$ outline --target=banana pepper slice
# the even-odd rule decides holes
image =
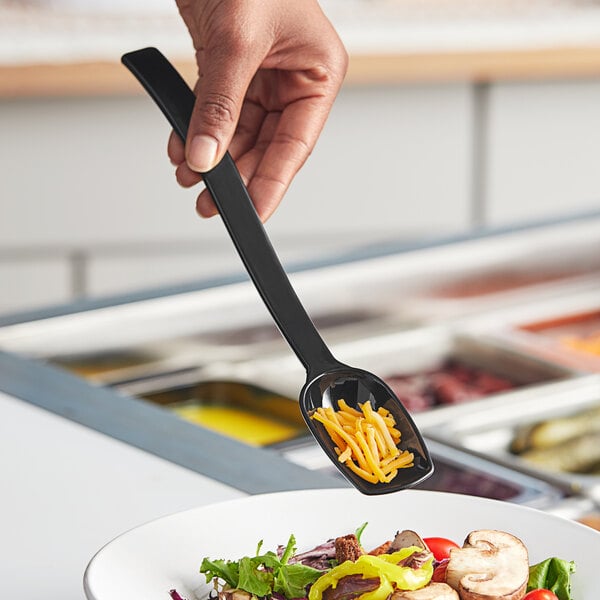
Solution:
[[[364,578],[379,578],[380,583],[378,588],[370,592],[366,592],[360,596],[360,600],[386,600],[395,589],[408,590],[418,589],[428,584],[433,574],[433,558],[426,561],[420,568],[415,568],[398,565],[404,560],[415,552],[422,552],[421,548],[411,546],[390,554],[372,555],[362,555],[355,561],[346,561],[335,567],[315,581],[311,587],[308,596],[308,600],[322,600],[323,593],[329,588],[335,588],[342,578],[352,575],[360,575]]]

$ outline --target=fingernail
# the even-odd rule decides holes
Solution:
[[[218,149],[218,143],[216,139],[210,136],[204,135],[196,135],[191,141],[188,152],[188,164],[193,170],[201,173],[208,171],[215,166],[216,157]]]

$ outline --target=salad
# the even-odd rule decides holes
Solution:
[[[520,539],[509,533],[497,530],[477,530],[468,534],[462,546],[451,540],[440,537],[422,538],[412,530],[398,531],[395,536],[372,549],[364,548],[360,539],[366,523],[353,533],[327,540],[313,549],[298,554],[295,536],[291,534],[285,546],[280,546],[274,551],[263,551],[260,541],[254,556],[233,560],[204,558],[200,567],[208,582],[213,582],[213,600],[543,600],[572,600],[570,577],[575,569],[574,562],[552,557],[530,567],[527,549]],[[184,600],[176,590],[170,590],[171,600]]]

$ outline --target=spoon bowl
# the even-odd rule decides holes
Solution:
[[[378,495],[412,487],[420,483],[433,473],[433,464],[427,448],[421,435],[407,411],[386,383],[370,372],[357,368],[351,368],[340,363],[337,368],[326,371],[306,382],[300,394],[299,404],[304,418],[313,436],[341,473],[361,492],[368,495]],[[344,400],[347,405],[357,410],[366,402],[370,402],[374,412],[383,407],[393,416],[402,434],[400,448],[414,454],[413,466],[399,470],[395,478],[386,483],[372,483],[360,477],[339,461],[335,443],[321,423],[312,417],[319,408],[330,407],[337,411],[339,400]]]
[[[362,493],[372,495],[388,493],[411,487],[422,481],[433,472],[433,463],[421,435],[408,412],[386,384],[378,377],[366,371],[347,366],[335,359],[321,337],[297,296],[273,248],[232,158],[227,152],[223,159],[211,170],[202,174],[203,180],[212,197],[233,242],[254,284],[282,334],[306,369],[307,378],[299,399],[300,409],[313,436],[343,475]],[[343,399],[350,408],[358,409],[368,401],[374,410],[383,409],[388,410],[401,434],[399,448],[414,453],[413,466],[398,469],[394,478],[389,481],[373,483],[359,476],[344,463],[339,461],[334,442],[323,425],[313,417],[319,408],[339,409],[337,403]],[[140,82],[159,107],[181,139],[185,141],[195,100],[193,92],[166,58],[156,48],[147,48],[124,54],[122,61]]]

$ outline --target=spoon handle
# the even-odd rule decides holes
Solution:
[[[233,242],[252,280],[281,332],[309,374],[318,374],[341,364],[332,355],[305,310],[293,288],[273,248],[232,158],[228,152],[212,170],[202,174],[203,180],[212,197]],[[185,141],[195,99],[194,93],[167,59],[156,48],[146,48],[125,54],[122,58],[123,63],[139,81],[161,110],[181,139]]]

